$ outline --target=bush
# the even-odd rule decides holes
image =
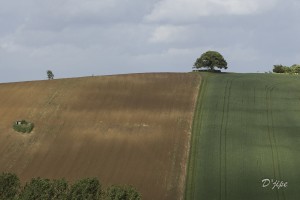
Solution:
[[[14,123],[13,125],[13,129],[18,132],[26,133],[30,133],[33,129],[34,128],[34,124],[30,122],[28,122],[24,120],[23,121],[22,119],[21,124],[18,124]]]
[[[3,200],[9,200],[14,199],[17,194],[18,194],[20,187],[20,181],[18,177],[14,174],[8,173],[2,173],[0,176],[0,199]]]

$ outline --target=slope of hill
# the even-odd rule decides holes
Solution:
[[[104,185],[119,184],[130,184],[136,187],[142,194],[144,199],[168,199],[172,200],[182,198],[185,178],[185,169],[189,144],[191,123],[197,94],[200,83],[200,76],[195,74],[173,73],[159,73],[155,74],[136,74],[41,81],[0,84],[0,172],[15,172],[23,181],[27,181],[33,177],[54,178],[65,178],[70,181],[85,177],[98,177]],[[35,123],[34,131],[28,135],[15,132],[12,128],[14,121],[22,119],[28,120]]]
[[[300,198],[300,161],[299,157],[300,147],[300,76],[294,75],[254,74],[210,74],[206,73],[201,84],[201,94],[198,101],[194,119],[190,161],[186,192],[186,199],[204,199],[209,200],[213,199],[226,200],[271,200],[275,199],[294,200]],[[275,182],[279,185],[274,186]]]

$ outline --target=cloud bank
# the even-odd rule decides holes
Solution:
[[[300,3],[295,0],[267,0],[263,1],[253,0],[146,0],[87,0],[83,1],[75,0],[47,0],[41,1],[35,0],[19,1],[15,0],[7,1],[0,0],[0,67],[1,71],[0,82],[46,79],[46,70],[50,69],[55,73],[55,78],[124,73],[173,71],[182,72],[191,71],[196,58],[208,50],[215,50],[223,54],[229,65],[229,71],[240,72],[262,72],[272,70],[272,64],[282,64],[291,65],[295,63],[300,63],[299,34]]]
[[[150,14],[146,16],[146,20],[151,21],[165,21],[180,22],[184,23],[187,22],[194,21],[202,17],[212,16],[233,15],[252,15],[260,13],[269,10],[276,5],[277,1],[271,0],[266,0],[262,1],[258,0],[200,0],[163,0],[156,3],[153,10]]]

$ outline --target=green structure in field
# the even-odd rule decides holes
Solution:
[[[13,129],[18,132],[26,133],[30,133],[33,129],[34,128],[34,124],[30,122],[28,122],[25,120],[19,120],[21,121],[16,121],[13,125]]]

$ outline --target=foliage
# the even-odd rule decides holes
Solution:
[[[22,119],[21,124],[18,124],[14,123],[13,125],[13,129],[18,132],[26,133],[30,133],[33,129],[34,128],[34,124],[30,122],[28,122],[24,120],[23,121]]]
[[[296,64],[295,64],[290,67],[293,74],[294,73],[300,73],[300,65]]]
[[[23,188],[19,197],[20,200],[24,200],[41,199],[45,200],[48,199],[53,199],[54,194],[53,189],[51,185],[51,181],[49,179],[33,178],[28,184],[27,182],[24,188]]]
[[[110,187],[109,187],[106,192],[105,195],[105,199],[108,200],[141,200],[141,196],[140,193],[137,192],[136,189],[131,186],[118,186],[114,185]]]
[[[141,195],[134,187],[130,186],[111,186],[107,188],[106,192],[102,192],[100,183],[97,178],[88,178],[82,179],[76,182],[69,188],[68,182],[63,179],[57,179],[49,180],[51,179],[34,178],[29,182],[25,184],[23,188],[20,187],[20,183],[19,179],[15,174],[7,173],[2,173],[0,177],[0,200],[99,200],[103,199],[108,200],[141,200]]]
[[[52,200],[67,200],[69,188],[68,187],[68,182],[63,179],[56,179],[52,180],[46,179],[37,178],[33,178],[28,184],[27,182],[25,186],[22,190],[19,196],[19,200],[29,200],[33,199]]]
[[[274,65],[273,72],[276,73],[284,73],[285,71],[284,66],[280,65]]]
[[[68,196],[69,188],[68,183],[67,181],[63,179],[60,179],[56,180],[56,179],[52,181],[53,197],[53,199],[66,200]]]
[[[286,66],[283,67],[283,68],[286,74],[287,73],[291,73],[292,71],[290,67]]]
[[[296,74],[300,73],[300,65],[296,64],[295,64],[291,66],[290,67],[281,65],[274,65],[273,68],[273,72],[276,73],[289,73]]]
[[[95,200],[99,199],[101,193],[101,189],[99,180],[95,178],[87,178],[78,181],[71,186],[69,197],[70,200]]]
[[[54,79],[54,75],[52,71],[51,70],[47,70],[47,74],[48,80],[50,80]]]
[[[20,186],[20,181],[18,177],[14,174],[10,173],[2,173],[0,176],[0,200],[7,200],[14,199],[18,192],[19,192]]]
[[[194,68],[207,68],[213,71],[215,67],[222,69],[222,68],[227,69],[227,63],[226,61],[220,53],[215,51],[208,51],[204,53],[195,61],[193,69]]]

